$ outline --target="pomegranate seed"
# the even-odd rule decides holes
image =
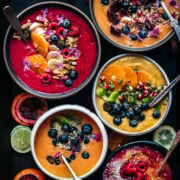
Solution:
[[[142,11],[138,10],[137,14],[139,18],[142,14]]]
[[[119,96],[119,100],[122,101],[123,99],[123,97],[121,96]]]
[[[141,88],[140,85],[137,85],[136,88],[138,90],[142,89]]]
[[[148,91],[146,90],[143,91],[144,94],[148,94]]]
[[[144,92],[142,96],[145,97],[148,95],[145,93]]]
[[[154,94],[152,91],[150,94],[150,96],[151,98]]]
[[[142,99],[143,95],[142,97],[142,94],[139,94],[138,97],[140,99]]]
[[[137,83],[142,87],[144,87],[144,83],[142,82]]]
[[[146,86],[144,86],[144,90],[148,90],[148,87]]]
[[[102,82],[105,80],[105,76],[101,76],[100,79]]]
[[[154,96],[156,97],[158,94],[159,93],[155,93]]]
[[[109,89],[109,85],[105,84],[107,85],[104,85],[104,89],[107,89],[105,90]]]

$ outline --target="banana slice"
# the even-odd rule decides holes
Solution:
[[[50,45],[49,47],[49,51],[59,51],[59,48],[55,45]]]
[[[44,35],[45,31],[43,28],[39,27],[35,29],[35,32],[40,35]]]
[[[59,51],[51,51],[47,54],[46,58],[48,62],[50,59],[57,59],[62,61],[63,60],[63,56],[61,55],[60,55]]]
[[[34,31],[35,29],[39,27],[43,27],[43,24],[36,22],[34,22],[34,24],[33,22],[29,28],[30,31]]]
[[[59,65],[63,62],[61,60],[57,59],[50,59],[48,62],[48,68],[49,68],[53,70],[59,68]]]

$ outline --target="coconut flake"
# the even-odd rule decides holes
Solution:
[[[44,14],[41,15],[44,17],[46,17],[48,12],[48,8],[44,8],[40,11]]]
[[[46,33],[45,34],[49,35],[50,37],[53,33],[54,35],[56,31],[54,30],[48,30],[44,32]]]
[[[81,52],[76,48],[69,48],[70,51],[70,55],[75,56],[73,57],[79,58],[81,54]]]
[[[58,23],[58,25],[62,25],[63,21],[64,21],[64,17],[63,16],[59,17],[59,15],[56,16]]]
[[[30,69],[30,61],[29,60],[25,58],[23,62],[24,70],[25,71]]]
[[[158,38],[160,30],[158,29],[160,28],[155,28],[151,31],[149,31],[149,36],[152,37]]]

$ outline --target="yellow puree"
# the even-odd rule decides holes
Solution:
[[[111,34],[110,30],[110,26],[111,24],[107,16],[107,10],[109,9],[109,5],[105,6],[104,7],[101,3],[101,0],[93,0],[93,5],[94,13],[97,23],[102,31],[107,36],[113,41],[124,46],[138,48],[142,48],[146,47],[151,46],[157,43],[168,36],[172,30],[172,28],[169,23],[164,24],[164,25],[162,24],[158,26],[160,30],[159,36],[158,38],[152,37],[148,37],[144,39],[141,41],[134,41],[126,37],[128,36],[121,34],[120,38],[116,36]],[[169,0],[163,0],[167,6],[170,11],[174,11],[176,10],[171,6],[169,4]],[[176,11],[178,12],[179,10],[178,8]],[[112,0],[110,0],[111,3]]]
[[[63,150],[61,148],[53,146],[52,141],[52,139],[48,137],[48,132],[50,128],[49,123],[50,125],[50,120],[51,119],[47,120],[42,124],[37,132],[35,140],[35,152],[38,159],[41,165],[49,172],[56,176],[58,176],[64,178],[72,178],[72,177],[69,171],[62,161],[61,159],[61,165],[54,165],[56,164],[51,165],[47,160],[47,156],[54,156],[57,152],[61,152],[66,156],[64,157],[68,157],[72,154],[70,153],[72,152]],[[81,176],[88,172],[95,166],[101,155],[102,151],[103,142],[101,141],[96,142],[96,141],[91,139],[90,143],[84,146],[80,152],[76,154],[76,159],[71,161],[70,165],[75,172],[78,176]],[[88,117],[84,114],[80,114],[80,115],[83,119],[83,123],[81,124],[90,123],[93,128],[93,133],[95,134],[100,133],[100,131],[96,124]],[[89,152],[90,155],[88,159],[83,159],[81,154],[85,151]]]
[[[128,132],[140,132],[145,130],[151,127],[160,121],[162,117],[163,117],[167,107],[167,105],[162,105],[160,112],[161,112],[161,117],[158,119],[154,119],[152,115],[154,110],[154,108],[149,109],[145,111],[143,111],[143,114],[145,114],[145,120],[141,122],[139,122],[138,126],[133,128],[129,126],[129,121],[127,118],[123,118],[121,125],[118,126],[113,124],[113,117],[103,110],[103,108],[104,100],[96,96],[96,103],[100,113],[103,118],[104,119],[112,126],[117,129],[122,130]],[[155,86],[159,86],[165,84],[166,84],[166,82],[163,76],[163,75],[155,65],[148,61],[146,61],[142,58],[137,56],[138,57],[129,56],[131,57],[125,57],[118,59],[110,64],[113,64],[125,66],[127,67],[128,66],[132,68],[133,69],[137,69],[140,71],[145,71],[152,79],[151,83],[157,85]]]

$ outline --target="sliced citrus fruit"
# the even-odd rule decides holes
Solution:
[[[169,149],[171,146],[176,135],[176,131],[172,127],[167,125],[162,125],[164,126],[160,126],[154,133],[153,136],[153,140],[167,149]]]
[[[17,129],[13,129],[11,135],[11,145],[13,149],[17,152],[22,153],[26,153],[30,151],[30,141],[31,129],[27,127],[23,127],[25,126],[21,127],[14,127]]]
[[[124,70],[126,74],[125,82],[127,83],[131,83],[129,84],[132,85],[134,87],[136,87],[137,83],[137,74],[136,73],[132,68],[128,67],[123,67]]]
[[[117,89],[117,90],[121,88],[122,88],[125,83],[125,79],[126,75],[124,70],[122,66],[118,65],[109,65],[103,70],[102,75],[103,76],[105,76],[105,80],[107,84],[109,81],[113,81],[111,82],[115,85],[115,89]]]
[[[137,73],[137,78],[138,82],[144,82],[151,81],[151,77],[145,72],[144,71],[140,71],[138,72]]]
[[[41,75],[44,74],[46,69],[47,69],[48,65],[48,64],[45,58],[39,54],[34,54],[36,55],[29,56],[28,58],[30,62],[31,69],[35,72]]]
[[[41,55],[45,57],[47,55],[48,51],[49,44],[46,40],[42,35],[35,33],[37,32],[32,32],[31,34],[31,38],[34,45],[38,50]]]
[[[39,170],[38,169],[28,168],[29,169],[25,169],[19,172],[14,178],[14,180],[22,180],[20,179],[25,180],[44,180],[46,179],[44,174]]]

